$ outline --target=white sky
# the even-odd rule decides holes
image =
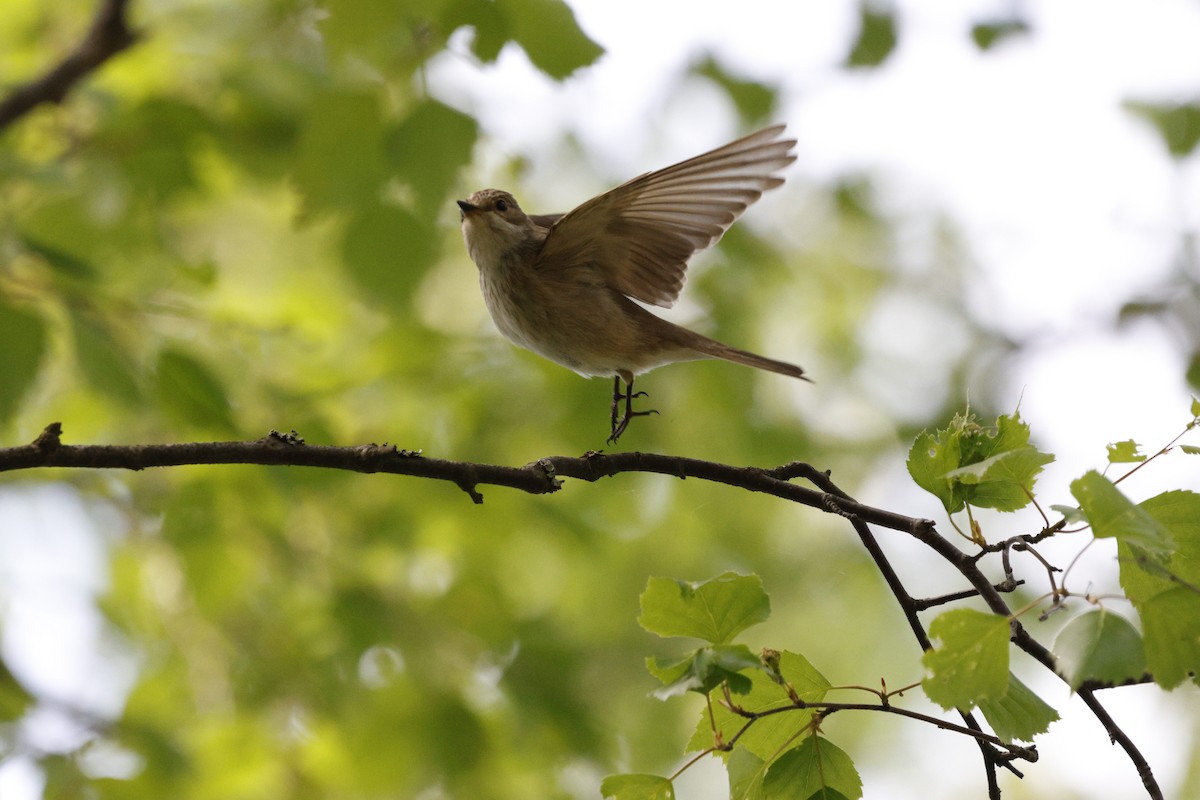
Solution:
[[[552,146],[563,129],[573,132],[608,174],[619,180],[700,152],[737,135],[720,94],[702,88],[671,94],[688,61],[712,50],[728,69],[783,86],[780,115],[800,141],[792,181],[813,182],[861,169],[878,177],[885,201],[897,209],[944,209],[961,225],[986,278],[971,311],[1017,334],[1040,332],[1045,342],[1023,360],[1009,395],[1059,461],[1042,481],[1066,481],[1096,464],[1099,453],[1072,451],[1073,443],[1135,438],[1157,447],[1175,435],[1185,419],[1187,396],[1173,344],[1149,326],[1118,334],[1103,332],[1118,303],[1167,272],[1180,226],[1200,220],[1200,168],[1195,157],[1181,169],[1171,168],[1150,128],[1120,110],[1124,98],[1190,99],[1200,95],[1200,3],[1189,0],[1045,0],[1011,4],[1025,10],[1034,32],[981,57],[967,37],[970,23],[1010,7],[1008,3],[901,1],[900,48],[883,69],[849,74],[839,69],[857,22],[855,2],[768,0],[664,2],[645,0],[570,0],[584,29],[609,51],[601,63],[561,85],[543,79],[513,47],[506,50],[497,68],[480,69],[464,56],[442,56],[428,72],[435,95],[479,115],[496,154],[527,155]],[[0,496],[0,598],[6,658],[41,675],[41,687],[54,696],[99,709],[121,695],[134,667],[107,643],[89,606],[102,558],[80,504],[46,489]],[[1136,797],[1140,788],[1131,766],[1061,688],[1046,684],[1047,698],[1066,716],[1040,744],[1047,759],[1029,770],[1031,796]],[[1173,747],[1195,733],[1185,715],[1197,708],[1194,689],[1164,695],[1153,689],[1107,693],[1103,698],[1146,751],[1170,797],[1186,755]],[[963,765],[964,775],[931,789],[921,776],[941,773],[937,736],[911,727],[902,742],[879,742],[910,762],[898,772],[876,767],[866,774],[866,797],[892,799],[979,796],[977,758]],[[0,766],[0,797],[15,800],[39,796],[37,777],[18,759]],[[696,771],[680,799],[722,796],[720,773]],[[95,572],[70,571],[48,554],[64,552],[64,542],[46,539],[56,531],[76,531],[67,547]],[[570,207],[576,187],[542,180],[538,198]],[[1167,482],[1200,490],[1195,464],[1162,470]],[[107,698],[88,693],[103,669],[113,693]],[[553,172],[535,165],[530,181]],[[41,623],[28,614],[40,602]]]

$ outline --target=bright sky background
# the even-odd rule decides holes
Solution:
[[[1144,325],[1116,335],[1108,325],[1121,301],[1169,273],[1181,225],[1195,226],[1200,216],[1200,162],[1173,168],[1151,128],[1120,110],[1123,99],[1191,99],[1200,93],[1200,4],[1191,0],[1046,0],[1010,3],[901,1],[900,47],[883,69],[849,74],[839,68],[853,35],[858,11],[852,2],[570,0],[584,29],[609,51],[601,63],[561,85],[545,79],[512,47],[496,67],[481,70],[466,57],[440,56],[428,73],[434,95],[480,115],[495,154],[530,155],[550,148],[565,128],[618,180],[698,153],[738,135],[721,94],[702,88],[671,94],[688,61],[713,51],[727,69],[782,86],[780,117],[800,141],[789,181],[804,185],[862,169],[876,177],[886,204],[896,212],[945,211],[961,226],[983,274],[970,311],[1018,335],[1037,334],[1040,343],[1024,358],[1008,391],[1045,448],[1060,454],[1042,483],[1065,482],[1096,464],[1102,454],[1072,450],[1075,443],[1135,438],[1154,448],[1175,436],[1185,420],[1188,397],[1176,348],[1159,329]],[[0,492],[0,606],[5,656],[51,695],[108,714],[121,699],[136,666],[106,635],[91,605],[104,567],[101,539],[74,492],[49,486],[28,491],[11,484]],[[1100,726],[1074,706],[1060,684],[1034,685],[1066,716],[1040,744],[1045,761],[1030,768],[1030,796],[1009,782],[1006,797],[1138,797],[1139,783],[1124,755],[1108,747]],[[1186,757],[1175,747],[1195,737],[1196,690],[1165,694],[1145,688],[1109,693],[1102,698],[1147,753],[1170,797]],[[938,735],[890,724],[876,744],[908,762],[864,775],[868,799],[979,796],[977,758],[963,765],[962,783],[945,782],[932,795],[926,777],[946,769],[937,759]],[[968,38],[971,23],[1023,8],[1034,31],[982,56]],[[18,759],[0,768],[0,798],[37,798],[37,781]],[[721,797],[725,786],[719,771],[696,770],[689,784],[713,783],[709,791],[682,789],[681,798]],[[541,182],[537,191],[562,209],[582,200],[575,185]],[[890,485],[858,496],[877,505],[929,502]],[[1184,464],[1160,468],[1164,482],[1200,490],[1200,469]],[[73,735],[51,717],[41,725],[46,740]],[[553,171],[535,164],[530,182]]]

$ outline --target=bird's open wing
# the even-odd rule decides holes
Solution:
[[[628,296],[660,306],[671,306],[682,288],[688,261],[694,253],[711,245],[765,191],[784,183],[776,173],[794,161],[794,139],[780,139],[785,127],[778,124],[691,159],[633,179],[585,203],[558,219],[550,230],[539,257],[538,269],[568,268],[596,264],[610,286]]]

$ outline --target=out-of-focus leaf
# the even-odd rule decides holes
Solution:
[[[0,659],[0,722],[12,722],[22,717],[34,699],[28,691],[13,675],[4,662]]]
[[[434,217],[452,186],[456,185],[459,171],[470,160],[477,133],[477,125],[472,118],[433,100],[425,100],[418,103],[395,131],[389,134],[385,143],[385,151],[390,163],[401,178],[413,189],[418,201],[418,207],[425,216]]]
[[[1132,440],[1123,440],[1125,441],[1107,444],[1108,458],[1109,463],[1136,463],[1146,461],[1146,456],[1139,452],[1139,444]]]
[[[231,407],[223,387],[214,374],[196,358],[176,348],[168,347],[159,354],[155,369],[157,395],[162,408],[177,421],[193,427],[215,429],[229,433],[235,432]]]
[[[600,789],[603,797],[607,800],[674,800],[675,795],[672,783],[669,779],[660,776],[645,774],[623,774],[608,776],[602,781]]]
[[[7,304],[0,300],[0,375],[0,423],[8,420],[15,412],[22,397],[37,375],[46,345],[46,326],[41,317],[31,311]]]
[[[440,239],[433,227],[400,207],[374,204],[365,207],[352,217],[345,230],[342,249],[343,259],[349,274],[371,302],[394,308],[406,308],[413,292],[436,258]]]
[[[691,68],[694,74],[707,78],[722,88],[735,105],[741,118],[748,123],[757,123],[768,117],[774,111],[777,101],[777,91],[773,88],[758,82],[735,77],[710,56]]]
[[[92,385],[114,399],[126,404],[132,405],[143,399],[136,368],[130,355],[104,326],[82,315],[73,315],[72,322],[77,360],[82,373]]]
[[[1173,158],[1180,159],[1188,157],[1196,148],[1200,140],[1200,103],[1167,104],[1130,100],[1124,104],[1127,111],[1151,123],[1155,128],[1168,152]]]
[[[42,796],[46,798],[72,798],[86,796],[88,792],[89,778],[81,769],[77,760],[56,753],[39,759],[37,763],[45,778]]]
[[[958,609],[941,614],[930,624],[929,635],[941,641],[935,649],[924,654],[923,661],[931,674],[922,681],[926,696],[944,708],[969,709],[984,699],[998,699],[1007,691],[1009,672],[1009,648],[1010,626],[1006,618],[969,609]]]
[[[561,0],[497,0],[497,5],[507,14],[513,25],[513,38],[522,48],[536,67],[557,81],[566,78],[578,69],[593,64],[605,51],[581,30],[570,7]]]
[[[822,736],[809,736],[797,747],[786,752],[770,765],[763,783],[765,796],[782,800],[808,800],[812,798],[856,800],[862,797],[862,782],[849,755]]]
[[[504,45],[511,39],[513,27],[510,18],[502,9],[500,4],[491,0],[455,0],[446,9],[443,19],[443,25],[448,33],[462,26],[471,26],[475,31],[470,44],[472,51],[482,62],[490,63],[495,61]]]
[[[1079,616],[1069,622],[1058,635],[1053,649],[1060,673],[1074,690],[1087,680],[1096,680],[1115,684],[1140,677],[1146,669],[1142,638],[1135,628],[1123,617],[1099,609]]]
[[[1196,350],[1190,354],[1185,372],[1185,378],[1190,386],[1196,389],[1200,389],[1200,350]]]
[[[84,259],[80,257],[44,243],[33,237],[26,235],[21,238],[21,242],[27,250],[39,256],[54,269],[61,274],[70,278],[85,279],[95,277],[96,271],[93,266]]]
[[[641,614],[638,619],[643,628],[664,637],[682,636],[700,638],[715,644],[726,643],[744,629],[767,620],[770,613],[770,602],[758,577],[726,573],[716,578],[702,582],[689,582],[657,577],[651,578],[640,598]]]
[[[1086,518],[1081,510],[1076,506],[1069,506],[1061,504],[1051,504],[1050,508],[1061,515],[1069,525],[1086,524]]]
[[[121,176],[132,188],[132,195],[138,199],[155,201],[194,187],[197,181],[196,155],[214,129],[214,123],[207,110],[179,100],[158,97],[149,99],[124,113],[110,117],[110,122],[93,137],[89,147],[110,157],[121,169]]]
[[[374,0],[326,0],[321,4],[325,14],[318,25],[322,38],[333,54],[362,57],[364,49],[373,56],[384,42],[390,42],[393,47],[400,41],[407,39],[404,28],[407,8],[418,4],[378,2]]]
[[[1025,20],[1017,18],[976,23],[971,30],[972,39],[980,50],[986,51],[1003,42],[1012,38],[1025,35],[1030,31],[1030,26]]]
[[[1051,723],[1059,719],[1058,713],[1010,673],[1006,692],[1000,698],[980,700],[978,707],[998,737],[1005,742],[1020,741],[1031,742],[1036,735],[1045,732]]]
[[[305,210],[310,213],[328,209],[349,208],[376,203],[387,174],[382,154],[382,120],[378,96],[374,93],[355,89],[331,90],[315,94],[308,110],[296,157],[293,178],[305,201]]]
[[[859,8],[859,30],[853,46],[844,63],[847,68],[872,68],[880,66],[892,53],[897,43],[897,26],[894,12],[890,10],[875,10],[869,3],[863,2]]]

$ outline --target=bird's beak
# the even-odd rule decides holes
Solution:
[[[464,219],[469,215],[480,211],[479,207],[465,200],[458,200],[457,203],[460,209],[460,218]]]

